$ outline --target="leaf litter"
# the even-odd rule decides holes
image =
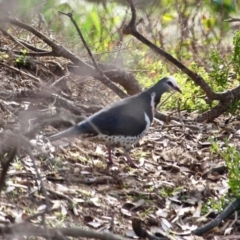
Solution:
[[[60,220],[62,226],[74,226],[87,226],[96,229],[109,229],[114,215],[114,232],[133,238],[137,238],[131,227],[131,219],[137,217],[141,219],[148,230],[179,236],[175,239],[190,239],[183,237],[191,234],[192,230],[212,219],[202,213],[204,203],[206,206],[210,198],[217,202],[220,198],[225,196],[229,191],[227,174],[214,174],[208,171],[220,165],[224,165],[224,161],[211,153],[210,148],[211,144],[205,144],[209,137],[208,132],[204,133],[204,126],[198,125],[202,129],[201,133],[192,130],[179,138],[179,131],[175,132],[173,128],[160,127],[154,123],[149,134],[144,137],[139,146],[134,148],[131,153],[137,163],[139,155],[144,160],[143,165],[138,169],[130,169],[122,156],[122,149],[115,149],[113,156],[114,165],[106,171],[106,148],[95,143],[83,143],[78,139],[71,139],[72,143],[63,147],[54,145],[47,148],[42,145],[47,157],[44,161],[39,158],[37,164],[46,187],[67,197],[53,194],[49,195],[51,202],[59,211],[49,215],[46,219],[51,221],[51,225],[58,225]],[[36,213],[44,209],[44,198],[36,191],[36,183],[29,179],[34,178],[35,172],[30,159],[26,156],[19,162],[13,164],[10,170],[4,199],[14,205],[2,207],[0,211],[3,216],[10,215],[19,222],[19,209],[25,214]],[[232,226],[214,234],[216,235],[237,233],[237,229]],[[31,212],[27,209],[31,206]],[[50,156],[55,160],[51,161]]]

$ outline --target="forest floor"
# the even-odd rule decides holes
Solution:
[[[48,141],[47,136],[65,128],[63,125],[47,125],[37,133],[31,141],[33,148],[32,153],[52,207],[51,212],[46,214],[45,219],[47,224],[52,227],[86,227],[100,231],[108,230],[128,238],[136,238],[132,226],[132,220],[136,218],[142,220],[142,227],[153,233],[158,232],[158,236],[168,236],[172,239],[229,239],[239,234],[239,225],[236,221],[232,227],[233,218],[226,220],[217,228],[201,237],[194,238],[190,235],[191,231],[215,218],[229,203],[228,198],[229,194],[228,177],[224,160],[217,154],[211,151],[212,143],[209,138],[213,137],[220,147],[226,147],[224,139],[229,139],[229,144],[239,147],[239,136],[240,121],[229,120],[229,115],[217,119],[212,123],[205,124],[193,123],[186,124],[179,122],[172,121],[165,123],[155,120],[148,133],[132,150],[130,155],[140,167],[135,169],[129,167],[121,149],[115,149],[113,153],[113,165],[107,169],[107,152],[104,146],[75,138],[71,139],[62,139],[52,143]],[[30,127],[38,112],[47,111],[56,111],[55,104],[48,99],[14,99],[3,98],[4,92],[29,91],[37,89],[28,73],[38,76],[54,71],[43,65],[46,61],[62,61],[53,58],[41,59],[40,67],[37,74],[26,67],[19,67],[19,73],[14,62],[7,57],[7,53],[0,52],[0,85],[1,89],[0,100],[0,108],[1,130],[23,133],[26,128]],[[20,222],[27,217],[43,210],[46,205],[46,200],[40,188],[33,162],[33,158],[22,147],[7,174],[5,190],[1,192],[0,221]],[[112,93],[94,79],[90,79],[79,85],[79,89],[70,86],[65,93],[66,98],[82,104],[97,104],[102,107],[116,99]],[[181,117],[190,119],[192,114],[182,111]],[[7,46],[13,44],[4,38],[0,40]],[[30,221],[40,223],[41,215]]]

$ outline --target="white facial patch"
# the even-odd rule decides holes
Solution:
[[[150,118],[148,116],[144,111],[144,114],[145,120],[147,124],[145,129],[144,132],[146,132],[149,128],[151,124]]]
[[[178,86],[177,82],[175,78],[171,76],[166,77],[168,78],[168,80],[172,82],[173,86],[178,87]]]

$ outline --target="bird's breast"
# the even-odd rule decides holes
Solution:
[[[129,136],[117,135],[118,136],[110,135],[112,136],[101,134],[96,137],[98,142],[104,143],[104,144],[113,146],[114,147],[120,147],[129,148],[138,141],[140,137],[138,136]]]

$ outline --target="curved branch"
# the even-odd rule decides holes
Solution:
[[[196,235],[202,235],[207,232],[209,231],[220,224],[221,222],[232,214],[233,214],[240,205],[240,199],[238,198],[231,202],[226,209],[213,220],[205,225],[193,231],[192,233]]]
[[[200,122],[210,122],[212,121],[219,116],[225,112],[226,112],[229,106],[230,102],[224,102],[220,101],[217,105],[208,111],[205,112],[200,115],[194,119],[195,121]]]
[[[210,100],[220,100],[220,96],[219,94],[214,92],[201,76],[192,71],[179,61],[170,54],[166,52],[162,49],[158,47],[151,42],[137,31],[136,28],[135,24],[136,18],[136,13],[132,0],[127,0],[130,5],[132,14],[132,18],[128,25],[125,25],[123,29],[123,33],[125,34],[129,34],[133,36],[143,43],[145,44],[151,49],[158,54],[164,57],[170,62],[172,63],[180,69],[185,73],[193,80],[195,84],[199,86],[203,89],[207,96]]]

